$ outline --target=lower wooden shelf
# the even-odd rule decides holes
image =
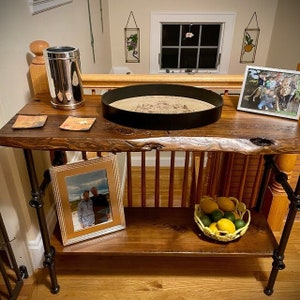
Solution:
[[[218,242],[210,239],[202,235],[193,218],[193,209],[187,208],[125,208],[126,229],[103,236],[64,247],[61,242],[59,227],[55,232],[51,238],[51,243],[55,247],[57,255],[88,254],[100,255],[159,256],[222,256],[226,257],[233,256],[240,256],[267,257],[273,255],[273,251],[277,246],[277,242],[264,217],[264,216],[253,211],[251,215],[252,216],[251,223],[248,230],[244,236],[237,240],[227,243]]]

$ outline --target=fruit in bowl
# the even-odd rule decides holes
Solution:
[[[201,231],[207,236],[216,240],[226,242],[234,240],[242,236],[248,229],[251,219],[250,211],[247,209],[245,204],[234,197],[226,197],[222,196],[214,198],[209,196],[205,196],[201,199],[200,203],[195,205],[194,219]]]

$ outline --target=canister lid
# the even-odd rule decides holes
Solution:
[[[50,47],[44,50],[48,58],[51,59],[62,59],[77,58],[75,57],[79,56],[79,49],[71,46],[57,46],[53,47]]]

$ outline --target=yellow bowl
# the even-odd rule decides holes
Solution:
[[[229,242],[235,240],[239,238],[245,234],[249,226],[251,219],[251,214],[249,210],[244,203],[240,202],[235,198],[233,197],[229,197],[231,200],[235,202],[235,213],[237,213],[240,217],[240,218],[245,220],[246,222],[245,226],[236,230],[234,233],[229,233],[226,231],[222,231],[214,232],[208,227],[203,224],[200,218],[204,214],[201,210],[201,208],[199,204],[195,205],[194,215],[194,219],[199,228],[205,236],[206,236],[215,240],[223,242]]]

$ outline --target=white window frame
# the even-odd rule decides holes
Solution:
[[[220,41],[220,61],[216,70],[211,70],[207,71],[203,70],[196,70],[200,73],[228,73],[232,44],[235,20],[236,14],[232,12],[216,13],[194,13],[186,12],[188,13],[170,12],[152,12],[151,15],[150,42],[150,73],[152,74],[165,73],[165,70],[160,70],[160,63],[159,59],[161,46],[161,24],[164,23],[192,23],[223,23]],[[180,70],[176,71],[180,73]]]

